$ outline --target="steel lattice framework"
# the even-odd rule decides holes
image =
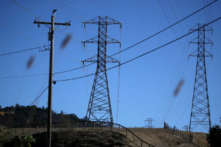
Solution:
[[[197,24],[197,28],[194,27],[189,31],[198,30],[198,37],[196,38],[192,41],[189,43],[193,43],[198,44],[198,49],[189,56],[193,56],[197,57],[197,60],[195,78],[194,89],[193,94],[191,112],[189,130],[191,131],[200,125],[206,129],[207,130],[209,130],[211,126],[210,109],[208,91],[207,81],[206,68],[205,57],[213,57],[210,53],[205,50],[205,44],[213,44],[210,40],[205,37],[205,31],[213,31],[213,29],[209,27],[205,27],[205,24]]]
[[[144,127],[150,128],[154,128],[154,125],[152,123],[156,121],[152,118],[149,118],[145,120],[145,124],[146,123],[148,124]]]
[[[122,44],[120,42],[108,36],[107,35],[107,27],[108,25],[119,24],[121,28],[122,27],[121,23],[107,16],[103,17],[99,16],[87,22],[83,22],[86,28],[86,24],[94,24],[98,25],[98,36],[96,36],[88,40],[82,42],[85,47],[85,43],[97,43],[98,45],[98,51],[97,55],[83,61],[81,62],[92,62],[97,63],[96,73],[94,79],[91,93],[87,111],[86,119],[92,121],[109,122],[113,123],[111,104],[109,91],[107,74],[106,69],[106,63],[119,63],[119,61],[111,57],[106,55],[107,49],[107,44],[116,43]]]

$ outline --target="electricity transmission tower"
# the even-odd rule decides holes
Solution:
[[[116,43],[122,44],[120,42],[112,38],[107,35],[107,26],[110,25],[119,24],[121,28],[122,27],[121,23],[107,16],[103,17],[99,16],[95,18],[86,22],[83,22],[86,28],[86,24],[94,24],[98,25],[98,35],[88,40],[82,42],[85,47],[85,43],[97,43],[98,45],[98,51],[97,55],[94,56],[83,61],[81,62],[90,62],[97,63],[97,67],[96,72],[93,83],[92,89],[88,106],[86,118],[87,120],[105,122],[109,122],[113,123],[113,119],[111,105],[110,96],[109,91],[107,74],[106,69],[106,63],[119,63],[119,61],[111,57],[106,55],[107,49],[107,44]]]
[[[200,125],[206,129],[208,131],[211,127],[210,109],[209,102],[208,89],[207,82],[205,57],[214,57],[209,52],[205,50],[205,44],[212,44],[214,43],[207,38],[206,39],[206,35],[205,31],[212,31],[213,33],[213,29],[208,26],[205,27],[205,24],[197,24],[196,26],[189,30],[192,31],[197,30],[198,32],[198,37],[197,37],[192,41],[189,43],[193,43],[198,44],[198,49],[188,56],[193,56],[197,57],[196,71],[195,76],[194,89],[193,94],[191,111],[190,120],[189,131],[191,131]]]
[[[154,128],[153,122],[156,121],[152,118],[149,118],[144,121],[148,124],[144,127],[150,128]]]
[[[183,126],[182,129],[185,129],[183,130],[188,131],[189,130],[189,126],[187,125]]]

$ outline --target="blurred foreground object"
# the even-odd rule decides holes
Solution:
[[[211,129],[210,127],[209,134],[207,134],[207,140],[211,147],[220,147],[221,145],[221,129],[219,125],[214,125]]]
[[[27,63],[27,69],[31,68],[31,67],[33,64],[35,57],[33,56],[31,56]]]
[[[69,33],[64,39],[62,42],[61,47],[61,49],[64,49],[70,41],[72,37],[71,33],[70,35]]]
[[[178,84],[174,92],[174,97],[176,97],[179,93],[185,81],[184,79],[181,79]]]

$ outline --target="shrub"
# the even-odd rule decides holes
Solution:
[[[211,147],[221,147],[221,129],[219,125],[217,125],[213,126],[209,131],[209,134],[207,134],[207,140]]]

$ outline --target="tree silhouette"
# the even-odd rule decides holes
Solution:
[[[207,140],[211,147],[221,147],[221,129],[219,125],[217,125],[213,126],[210,130],[208,135],[207,133]]]

